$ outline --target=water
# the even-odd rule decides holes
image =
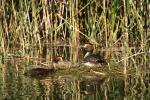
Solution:
[[[64,71],[56,73],[57,74],[46,76],[48,77],[41,77],[37,78],[24,76],[23,74],[28,68],[32,63],[31,63],[27,61],[23,61],[12,59],[5,61],[4,64],[1,64],[0,81],[0,100],[150,100],[150,77],[149,72],[142,73],[142,72],[138,75],[129,75],[126,77],[120,74],[114,74],[103,76],[91,73],[89,71],[84,73],[78,72],[80,73],[76,73],[76,68],[75,71],[70,73],[68,72],[69,70]],[[83,68],[81,71],[84,70]]]

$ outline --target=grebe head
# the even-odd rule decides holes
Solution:
[[[84,52],[88,52],[93,53],[94,46],[92,45],[94,44],[87,43],[82,46],[80,47],[86,51]]]

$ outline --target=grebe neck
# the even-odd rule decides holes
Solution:
[[[87,52],[84,57],[85,58],[93,53],[91,52]]]

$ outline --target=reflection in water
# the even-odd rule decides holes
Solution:
[[[82,94],[87,95],[91,95],[95,93],[96,90],[96,86],[95,88],[96,83],[92,81],[87,81],[89,80],[85,81],[81,81],[80,84],[80,89]]]
[[[83,94],[85,96],[89,96],[96,95],[96,93],[98,93],[102,91],[103,91],[103,93],[98,95],[104,95],[104,91],[100,88],[103,87],[104,83],[106,80],[104,79],[101,80],[82,80],[80,83],[80,88],[81,96]]]
[[[84,99],[91,100],[114,100],[133,99],[137,100],[138,99],[149,100],[150,90],[150,85],[149,72],[145,73],[140,73],[136,78],[134,75],[130,75],[126,77],[120,77],[116,75],[112,75],[107,77],[102,77],[101,75],[97,76],[96,77],[93,73],[90,77],[86,74],[78,75],[70,74],[64,73],[66,74],[56,73],[56,74],[45,77],[39,78],[32,78],[26,77],[23,75],[24,71],[25,66],[26,68],[26,63],[17,63],[17,62],[12,60],[12,61],[5,62],[5,65],[3,65],[3,70],[1,70],[0,87],[0,94],[2,98],[0,98],[0,100],[2,99],[9,100],[14,100],[18,99],[23,100],[29,99],[28,100],[36,99],[43,100],[86,100]]]

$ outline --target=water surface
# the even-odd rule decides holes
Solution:
[[[28,68],[28,67],[33,64],[29,61],[23,61],[12,59],[4,61],[4,64],[1,64],[0,81],[0,96],[1,100],[124,100],[122,99],[129,100],[134,100],[132,99],[139,100],[149,100],[150,98],[150,80],[149,78],[150,76],[148,71],[143,73],[142,72],[137,76],[130,74],[125,77],[123,74],[114,73],[110,73],[105,76],[92,73],[94,71],[98,72],[97,70],[93,69],[90,69],[86,70],[86,68],[76,69],[58,71],[56,74],[47,76],[48,77],[28,77],[23,74]],[[109,68],[105,68],[106,72]],[[104,68],[100,68],[98,69],[102,69]],[[71,71],[73,72],[68,72]]]

